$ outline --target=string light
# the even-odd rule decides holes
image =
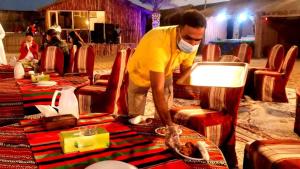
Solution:
[[[153,12],[152,15],[152,28],[155,28],[160,26],[160,20],[161,14],[157,11],[158,12]]]

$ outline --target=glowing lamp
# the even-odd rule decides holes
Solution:
[[[247,13],[243,12],[245,13],[241,13],[238,17],[238,21],[241,22],[245,21],[248,17]]]
[[[152,28],[155,28],[160,26],[160,18],[161,16],[159,12],[153,12],[152,15]]]
[[[244,86],[245,84],[248,68],[248,64],[244,63],[230,62],[219,62],[217,63],[207,62],[205,63],[195,63],[191,69],[191,70],[184,74],[176,83],[178,84],[195,86],[218,87],[224,87],[235,88]]]
[[[216,16],[218,21],[225,21],[227,18],[227,14],[224,12],[219,13],[217,16]]]

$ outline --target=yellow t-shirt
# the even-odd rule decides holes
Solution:
[[[177,47],[176,36],[176,30],[177,26],[170,26],[166,27],[161,27],[153,29],[143,36],[138,45],[133,55],[129,60],[128,65],[129,78],[137,85],[143,87],[150,87],[150,71],[165,73],[165,78],[171,77],[173,70],[181,64],[185,67],[188,67],[192,65],[196,55],[196,51],[190,54],[185,53],[180,51]]]

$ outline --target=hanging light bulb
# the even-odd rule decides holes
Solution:
[[[152,14],[152,28],[155,28],[160,26],[160,19],[161,15],[160,15],[159,11],[154,11]]]

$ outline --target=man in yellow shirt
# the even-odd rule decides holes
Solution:
[[[178,138],[176,130],[176,126],[171,119],[167,103],[172,101],[173,94],[172,81],[172,71],[181,64],[182,71],[185,71],[192,66],[197,50],[205,32],[206,24],[205,18],[202,14],[195,10],[186,10],[181,16],[179,25],[177,26],[159,27],[148,32],[140,41],[133,55],[128,62],[129,81],[128,94],[129,115],[132,116],[143,115],[144,113],[147,93],[150,87],[152,88],[153,98],[156,110],[162,122],[167,126],[169,135],[167,138],[166,143],[172,146],[177,146],[179,141],[173,138]]]

